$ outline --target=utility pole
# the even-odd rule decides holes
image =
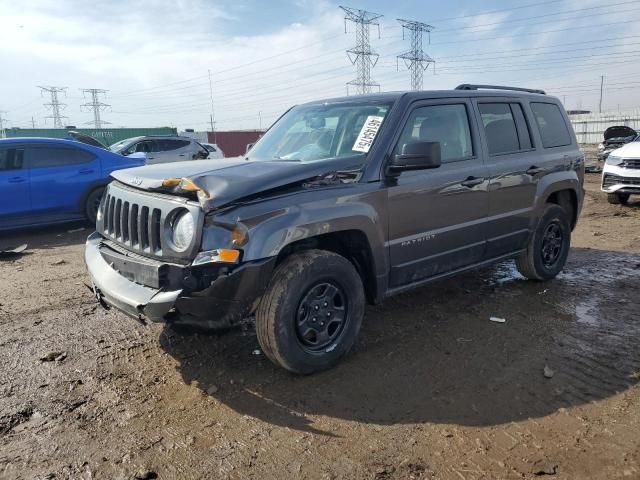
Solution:
[[[66,93],[67,87],[63,87],[47,86],[49,87],[39,86],[41,90],[41,95],[46,92],[46,93],[50,94],[50,103],[43,104],[51,110],[52,115],[44,118],[52,118],[54,122],[54,128],[63,128],[63,123],[62,119],[67,117],[62,115],[60,112],[66,108],[66,104],[60,103],[58,96],[59,93]]]
[[[213,134],[214,139],[214,143],[216,143],[215,121],[215,115],[213,97],[212,80],[211,71],[209,68],[208,73],[209,82],[210,98],[210,116],[211,130]]]
[[[8,112],[1,110],[0,111],[0,138],[5,138],[5,122],[9,121],[7,119],[3,117],[3,114],[5,114]]]
[[[86,94],[91,94],[91,101],[80,106],[82,112],[82,107],[84,107],[93,112],[94,121],[86,122],[87,124],[93,123],[94,128],[98,129],[102,128],[104,124],[109,124],[111,123],[101,119],[100,112],[105,109],[110,107],[111,105],[104,103],[100,102],[99,97],[100,94],[106,94],[107,90],[99,89],[80,89],[86,98]]]
[[[357,78],[347,83],[347,94],[349,94],[349,85],[355,86],[357,94],[363,94],[370,93],[373,87],[381,87],[378,83],[371,80],[371,70],[377,63],[379,56],[370,46],[370,29],[371,25],[378,26],[378,34],[380,38],[379,24],[377,21],[382,15],[363,10],[340,6],[345,13],[345,33],[347,33],[347,21],[353,22],[356,27],[356,46],[346,51],[347,55],[352,64],[356,65],[357,73]]]
[[[35,129],[35,121],[33,116],[32,115],[31,120],[32,128]]]
[[[259,125],[259,129],[261,132],[262,128],[262,115],[261,111],[258,112]]]
[[[602,113],[603,93],[604,79],[604,76],[601,76],[600,96],[599,105],[599,113]]]
[[[406,29],[410,34],[411,50],[402,54],[397,57],[397,63],[401,58],[411,73],[411,89],[415,91],[423,89],[423,75],[430,64],[435,64],[435,61],[423,51],[423,32],[429,34],[429,44],[430,42],[430,33],[434,27],[425,23],[402,19],[397,19],[402,26],[403,40]]]

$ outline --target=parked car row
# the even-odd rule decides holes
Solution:
[[[104,188],[111,180],[110,174],[117,170],[151,164],[224,157],[222,151],[214,144],[208,148],[188,137],[167,136],[159,137],[139,137],[123,140],[108,148],[93,138],[74,132],[69,132],[69,138],[64,139],[42,138],[17,138],[0,140],[0,229],[5,229],[86,219],[95,224],[96,214]]]

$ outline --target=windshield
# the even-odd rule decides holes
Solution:
[[[390,104],[358,102],[360,103],[303,106],[294,108],[282,117],[255,145],[248,154],[247,159],[264,161],[277,160],[308,162],[327,160],[358,155],[366,156],[390,108]]]
[[[136,139],[143,138],[141,137],[135,137],[133,138],[125,139],[113,144],[109,147],[109,150],[113,152],[118,152],[135,141]]]

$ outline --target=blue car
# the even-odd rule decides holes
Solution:
[[[0,229],[5,229],[86,219],[94,224],[98,207],[104,188],[110,181],[110,173],[116,170],[144,165],[144,159],[120,156],[106,149],[69,139],[35,138],[14,138],[0,140]]]

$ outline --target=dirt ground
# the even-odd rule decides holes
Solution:
[[[98,307],[84,283],[88,281],[82,261],[83,243],[90,230],[73,231],[77,226],[51,227],[42,232],[2,236],[5,243],[29,242],[28,254],[0,263],[0,477],[10,479],[230,478],[235,479],[521,479],[547,475],[562,479],[640,479],[640,230],[640,200],[626,207],[609,205],[598,189],[599,175],[588,176],[586,201],[565,272],[553,282],[537,283],[522,280],[511,263],[447,280],[368,308],[361,336],[353,352],[334,370],[308,377],[296,377],[274,367],[259,351],[255,335],[250,328],[221,335],[184,335],[156,325],[144,326],[112,310],[107,312]],[[506,324],[490,322],[490,316],[506,318]]]

